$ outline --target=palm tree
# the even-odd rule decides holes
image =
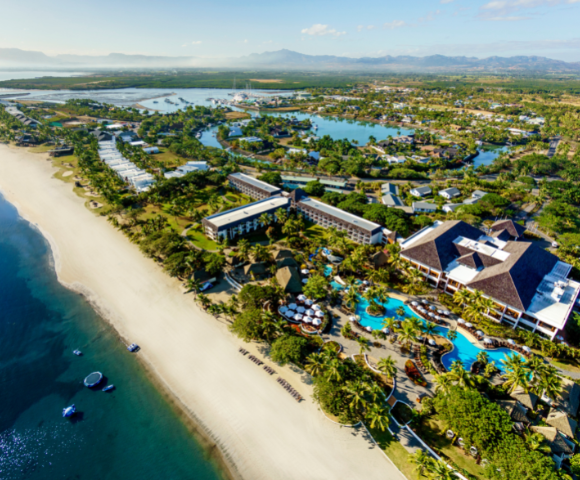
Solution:
[[[371,351],[370,350],[370,349],[367,339],[361,336],[357,338],[357,342],[359,345],[359,355],[361,355],[365,352]]]
[[[390,355],[388,357],[380,359],[377,364],[377,369],[387,377],[387,378],[392,379],[396,377],[397,370],[395,362]]]
[[[383,319],[381,326],[383,329],[386,328],[391,332],[394,332],[397,326],[397,320],[393,317],[387,317]]]
[[[203,308],[206,309],[210,306],[212,302],[211,301],[205,294],[200,293],[197,298],[200,302]]]
[[[342,380],[343,368],[344,368],[342,362],[338,358],[334,358],[327,363],[326,378],[330,381],[334,381],[338,382]]]
[[[417,466],[413,469],[413,473],[417,473],[420,478],[425,471],[426,471],[433,461],[432,457],[426,453],[423,449],[417,449],[414,453],[409,456],[409,461]]]
[[[461,290],[456,290],[456,291],[453,295],[453,301],[460,306],[466,305],[470,303],[471,297],[471,292],[466,289],[459,289]]]
[[[436,384],[435,388],[436,392],[442,391],[445,394],[449,394],[450,390],[453,385],[453,381],[449,373],[444,374],[438,374],[434,376],[434,381]]]
[[[537,382],[537,390],[538,396],[542,392],[548,397],[554,400],[558,397],[562,390],[562,378],[558,374],[556,368],[550,366],[539,373],[539,379]]]
[[[242,260],[247,261],[249,257],[250,248],[251,248],[250,242],[246,239],[240,239],[238,243],[238,255]]]
[[[258,219],[258,221],[263,227],[271,224],[273,220],[273,216],[268,213],[263,213]]]
[[[187,286],[188,290],[193,292],[196,297],[199,292],[201,287],[201,283],[198,279],[192,278],[190,278],[187,282]]]
[[[402,327],[397,330],[398,336],[398,340],[403,347],[409,348],[411,343],[417,340],[417,331],[416,327],[412,322],[407,321],[402,323]]]
[[[276,321],[276,317],[274,313],[266,310],[261,313],[261,324],[262,332],[269,344],[274,336],[280,331],[280,327]]]
[[[489,361],[489,357],[488,353],[484,351],[480,351],[477,355],[476,358],[479,363],[483,366],[487,365]]]
[[[424,344],[425,344],[428,337],[433,338],[433,337],[436,333],[437,326],[435,323],[431,322],[426,322],[428,323],[423,324],[421,328],[421,330],[424,336]]]
[[[347,401],[349,401],[349,407],[354,411],[364,408],[367,403],[365,396],[368,390],[367,385],[361,381],[348,381],[345,387],[343,387],[346,393]]]
[[[308,356],[306,361],[305,370],[313,376],[315,377],[321,375],[324,371],[326,367],[326,360],[323,354],[319,353],[313,353]]]
[[[457,385],[462,388],[465,389],[471,388],[473,385],[473,378],[470,372],[465,369],[462,364],[458,364],[460,365],[455,365],[451,372],[448,373],[452,381],[456,382]]]
[[[401,306],[396,309],[396,313],[402,320],[406,315],[405,307]]]
[[[373,404],[371,408],[367,411],[365,419],[370,422],[370,427],[373,428],[378,427],[383,432],[388,426],[390,422],[390,413],[389,409],[385,408],[378,404]]]
[[[280,208],[274,212],[276,213],[275,214],[277,222],[281,225],[285,224],[285,223],[288,218],[288,213],[285,209],[281,208]]]
[[[453,470],[442,460],[433,460],[427,467],[427,477],[432,480],[457,480]]]
[[[525,430],[524,437],[526,445],[531,451],[538,451],[544,453],[550,453],[551,449],[546,443],[546,438],[541,434],[537,432],[530,432],[529,430]]]
[[[407,274],[407,278],[409,282],[408,284],[404,286],[404,291],[410,295],[414,295],[418,294],[423,291],[424,280],[424,276],[418,271],[412,268]]]
[[[447,339],[449,339],[451,341],[455,340],[457,338],[457,334],[458,335],[456,330],[452,330],[450,329],[447,333]]]
[[[524,362],[517,354],[511,355],[507,354],[507,359],[502,360],[504,373],[501,377],[505,379],[504,385],[509,386],[509,394],[519,387],[522,387],[527,393],[529,386],[529,378],[531,371],[529,367]]]
[[[344,297],[346,304],[350,307],[352,311],[355,311],[356,307],[357,303],[358,305],[359,298],[358,294],[354,288],[350,288],[346,293]]]
[[[265,246],[258,244],[253,247],[252,247],[251,251],[253,258],[256,263],[269,261],[271,259],[271,255],[269,251]]]

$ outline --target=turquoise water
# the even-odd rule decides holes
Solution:
[[[146,377],[134,354],[129,353],[113,331],[93,310],[83,297],[68,290],[58,283],[48,245],[40,234],[18,216],[14,208],[0,197],[0,480],[78,479],[83,480],[157,480],[161,478],[184,480],[217,480],[223,477],[177,415]],[[83,378],[93,371],[101,371],[107,379],[103,384],[114,383],[118,389],[109,393],[85,388],[82,384]],[[62,408],[75,403],[78,414],[69,420],[61,417]],[[79,358],[71,353],[77,347],[85,354]]]
[[[493,162],[500,154],[509,150],[509,148],[504,146],[485,146],[479,150],[479,155],[473,159],[472,165],[476,168],[481,165],[487,166],[493,163]]]
[[[455,349],[442,357],[442,363],[449,370],[452,364],[455,360],[461,360],[465,368],[469,369],[476,360],[479,352],[483,351],[487,352],[490,362],[494,360],[497,367],[501,368],[501,361],[506,358],[506,354],[514,354],[520,356],[520,354],[509,349],[501,348],[492,350],[482,349],[471,343],[461,332],[457,331],[457,335],[456,339],[452,341]],[[369,326],[375,330],[383,329],[382,322],[385,317],[392,317],[399,318],[395,311],[402,306],[405,310],[406,316],[418,318],[408,306],[404,304],[401,300],[390,298],[388,302],[382,305],[387,309],[385,315],[381,317],[373,317],[366,313],[366,308],[370,305],[367,301],[361,297],[356,309],[356,314],[360,316],[360,324],[364,326]],[[437,333],[446,337],[449,328],[437,327]]]

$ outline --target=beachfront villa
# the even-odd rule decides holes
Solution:
[[[495,223],[487,234],[463,221],[438,222],[419,231],[401,243],[401,257],[424,275],[430,284],[450,294],[460,289],[477,290],[494,302],[495,306],[487,316],[492,320],[538,333],[552,340],[565,328],[567,320],[576,304],[580,289],[580,283],[567,278],[573,266],[559,260],[556,256],[529,242],[517,241],[523,234],[522,227],[509,220],[503,220]]]
[[[108,167],[115,171],[122,180],[128,183],[138,192],[143,192],[148,190],[155,181],[153,176],[144,170],[139,168],[133,163],[126,159],[117,149],[115,140],[111,139],[110,141],[98,141],[98,154],[101,161],[108,165]]]
[[[231,187],[255,199],[259,200],[281,194],[282,190],[279,188],[242,173],[233,173],[228,176],[229,184]]]
[[[276,220],[275,212],[281,208],[285,210],[289,210],[291,202],[288,198],[281,196],[276,196],[263,199],[247,205],[206,217],[202,221],[205,233],[210,239],[215,240],[219,238],[233,238],[247,234],[255,231],[265,226],[259,221],[259,217],[264,214],[270,214]]]

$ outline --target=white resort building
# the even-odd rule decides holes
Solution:
[[[279,188],[242,173],[233,173],[228,176],[229,183],[231,187],[255,199],[262,199],[281,194],[282,190]]]
[[[401,257],[424,275],[430,284],[450,294],[460,289],[477,290],[494,301],[495,307],[486,316],[498,322],[535,332],[552,339],[562,331],[577,301],[580,290],[580,283],[567,278],[573,266],[559,260],[556,256],[530,242],[519,241],[526,229],[510,220],[502,220],[495,223],[487,234],[463,221],[438,222],[421,230],[401,243]]]

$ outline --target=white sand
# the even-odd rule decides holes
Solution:
[[[39,227],[52,246],[59,278],[63,284],[84,292],[127,341],[138,343],[142,349],[139,355],[182,404],[185,410],[203,426],[241,477],[254,480],[267,479],[401,479],[405,478],[362,433],[334,425],[321,414],[310,398],[311,386],[301,382],[301,376],[287,368],[273,367],[308,399],[299,405],[276,381],[277,375],[271,376],[237,352],[242,343],[230,334],[222,323],[201,311],[194,303],[190,295],[185,295],[177,282],[169,277],[102,217],[97,217],[84,207],[85,201],[73,194],[71,185],[51,177],[56,171],[43,156],[0,145],[0,191],[19,211],[22,216]]]

